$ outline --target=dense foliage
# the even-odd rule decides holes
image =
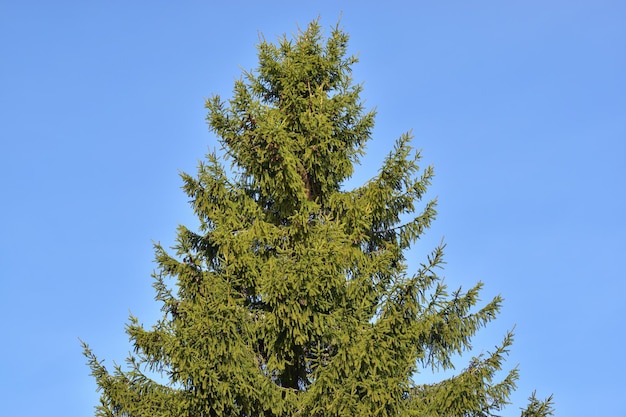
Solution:
[[[259,67],[235,83],[232,99],[224,101],[217,95],[206,101],[209,128],[217,135],[233,167],[225,168],[220,157],[210,153],[195,177],[183,173],[184,187],[201,225],[196,232],[180,226],[173,254],[156,245],[155,298],[162,304],[163,318],[147,330],[132,316],[126,329],[135,348],[126,368],[117,367],[110,373],[85,344],[85,353],[102,394],[97,416],[488,416],[502,409],[515,385],[517,370],[499,373],[513,337],[509,334],[492,353],[473,358],[459,374],[435,384],[418,384],[420,369],[452,369],[452,357],[468,349],[473,335],[497,315],[502,300],[498,297],[478,307],[480,283],[467,290],[448,291],[436,272],[443,262],[443,245],[434,249],[417,271],[408,271],[404,253],[427,229],[435,217],[435,201],[421,202],[433,175],[432,168],[419,169],[420,154],[411,150],[409,134],[402,135],[376,175],[357,189],[345,190],[341,186],[350,177],[374,126],[374,113],[365,110],[360,100],[361,86],[353,84],[350,71],[357,58],[347,54],[348,35],[336,26],[325,38],[316,20],[292,39],[285,37],[275,44],[262,40],[258,46]],[[551,415],[550,399],[541,402],[533,397],[523,416]],[[156,372],[162,375],[160,382],[148,376]],[[175,278],[175,285],[168,285],[167,277]]]

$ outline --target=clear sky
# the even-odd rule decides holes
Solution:
[[[534,388],[540,397],[554,394],[558,416],[626,416],[624,346],[626,203],[626,3],[617,0],[437,1],[128,1],[6,0],[0,2],[0,266],[0,294],[4,305],[0,377],[3,416],[89,416],[98,398],[77,338],[87,341],[106,364],[123,361],[131,347],[123,330],[130,310],[148,326],[160,315],[151,285],[153,240],[170,246],[178,224],[195,224],[177,173],[194,172],[198,161],[218,144],[205,125],[204,99],[214,93],[229,97],[234,79],[256,64],[255,46],[262,32],[270,41],[318,17],[326,28],[340,21],[351,37],[350,50],[361,58],[354,70],[355,81],[364,83],[363,99],[378,110],[377,125],[365,159],[350,184],[359,184],[375,174],[381,159],[399,135],[412,129],[426,164],[433,164],[437,174],[430,195],[439,197],[439,216],[434,226],[408,256],[418,262],[444,236],[447,243],[446,281],[452,288],[485,282],[484,300],[501,293],[505,299],[501,316],[475,339],[476,352],[491,350],[514,325],[517,335],[508,364],[520,366],[521,379],[506,416],[515,416]],[[458,360],[459,370],[466,366],[470,356]]]

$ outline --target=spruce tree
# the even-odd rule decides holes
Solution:
[[[96,416],[490,416],[502,409],[515,386],[518,370],[502,371],[504,359],[512,342],[511,333],[490,353],[469,359],[466,368],[436,384],[419,384],[419,372],[425,369],[444,370],[453,368],[453,359],[470,348],[471,339],[478,330],[496,317],[501,305],[500,296],[479,307],[480,283],[464,291],[448,291],[437,271],[443,264],[443,244],[435,248],[415,272],[408,269],[405,251],[424,233],[435,217],[435,200],[422,202],[433,175],[432,168],[419,169],[420,154],[411,148],[409,134],[402,134],[374,177],[358,188],[348,190],[341,187],[352,174],[373,129],[375,112],[365,110],[360,98],[361,85],[352,83],[351,68],[358,60],[347,53],[348,35],[336,26],[326,38],[317,20],[291,38],[285,36],[273,44],[262,39],[258,47],[259,66],[235,82],[232,98],[226,102],[216,95],[206,101],[208,126],[222,144],[222,156],[210,153],[195,177],[183,173],[184,190],[200,223],[196,232],[180,225],[172,253],[156,244],[155,298],[162,304],[163,317],[148,330],[132,315],[126,329],[134,349],[125,368],[117,366],[110,372],[85,344],[84,348],[102,398]],[[552,415],[551,400],[539,401],[533,395],[522,416]]]

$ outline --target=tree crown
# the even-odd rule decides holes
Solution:
[[[515,368],[498,381],[494,380],[512,341],[511,334],[490,354],[473,358],[458,375],[433,385],[416,383],[421,367],[452,369],[452,356],[469,349],[472,336],[496,316],[501,305],[499,296],[477,309],[481,284],[449,293],[437,273],[443,262],[443,245],[436,247],[416,272],[409,273],[404,254],[436,218],[435,201],[421,202],[433,176],[432,168],[419,169],[420,154],[411,150],[409,133],[401,136],[375,176],[354,190],[342,189],[372,133],[375,112],[365,110],[360,100],[361,86],[352,82],[351,68],[358,60],[347,52],[348,35],[337,26],[325,38],[317,20],[291,39],[284,37],[275,44],[262,40],[258,46],[259,67],[235,82],[232,98],[225,102],[217,95],[206,101],[208,127],[216,134],[237,175],[231,175],[216,154],[210,154],[194,176],[183,174],[183,187],[201,224],[197,232],[180,225],[173,255],[157,244],[156,299],[163,304],[164,317],[148,330],[133,316],[126,328],[134,348],[127,371],[117,367],[111,374],[85,345],[85,351],[102,395],[98,416],[354,416],[476,416],[491,415],[504,406],[518,376]],[[550,415],[550,400],[540,402],[533,397],[523,416]],[[146,370],[161,372],[168,382],[160,384],[147,376]],[[177,280],[174,290],[165,282],[167,276]]]

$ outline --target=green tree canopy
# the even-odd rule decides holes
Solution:
[[[480,283],[466,290],[448,291],[437,273],[443,262],[443,245],[435,248],[416,271],[409,271],[404,253],[425,231],[436,216],[435,201],[422,201],[433,174],[432,167],[419,168],[420,154],[410,148],[410,134],[402,134],[374,177],[356,189],[346,190],[342,186],[351,175],[373,130],[375,112],[365,110],[360,98],[361,86],[352,82],[351,68],[358,60],[347,52],[348,35],[336,26],[326,38],[316,20],[292,38],[282,37],[276,44],[262,40],[258,46],[259,67],[235,82],[232,98],[226,101],[215,95],[206,102],[208,125],[219,139],[231,167],[227,169],[218,155],[209,154],[194,176],[183,174],[184,187],[200,225],[196,232],[180,225],[172,253],[156,245],[155,297],[162,305],[163,317],[148,330],[133,316],[126,328],[134,349],[127,366],[108,371],[85,344],[85,352],[102,397],[96,415],[100,416],[490,416],[502,409],[515,386],[517,369],[502,373],[503,362],[513,339],[510,333],[493,352],[470,359],[466,368],[436,384],[419,384],[419,372],[424,369],[444,370],[453,368],[453,357],[469,349],[473,334],[496,317],[501,305],[500,296],[479,307]],[[541,402],[533,396],[522,416],[551,415],[550,399]],[[163,379],[149,378],[156,371]]]

